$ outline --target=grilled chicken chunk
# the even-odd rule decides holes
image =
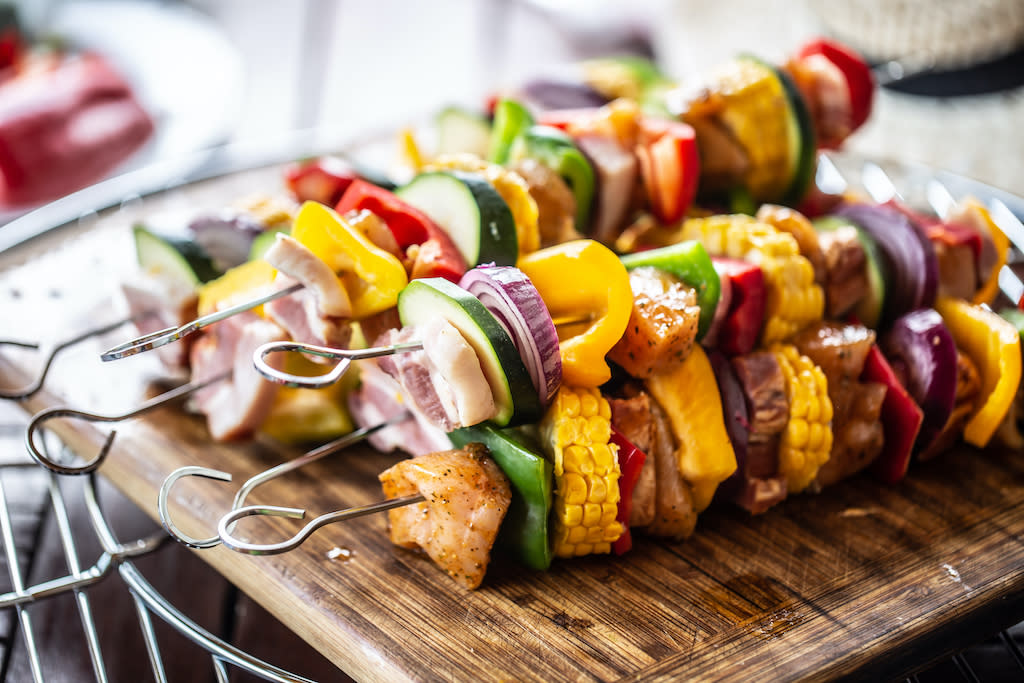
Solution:
[[[634,377],[647,378],[680,362],[688,356],[697,335],[700,313],[695,290],[657,268],[641,267],[631,271],[629,276],[634,298],[629,322],[624,334],[609,353],[609,357]]]
[[[650,398],[648,394],[641,392],[629,398],[608,398],[612,425],[621,432],[624,437],[646,454],[651,453],[655,437],[655,430],[650,411]],[[656,468],[654,456],[645,459],[632,494],[632,504],[629,527],[634,528],[646,526],[654,520],[656,508]]]
[[[422,548],[434,562],[466,589],[476,589],[486,573],[492,547],[511,500],[510,484],[503,472],[486,453],[486,448],[479,444],[471,444],[463,449],[432,453],[398,463],[381,474],[380,478],[385,496],[389,499],[417,494],[423,495],[425,501],[389,510],[390,537],[393,543],[408,548]]]
[[[216,383],[195,394],[194,403],[207,418],[208,428],[213,439],[219,441],[242,439],[252,435],[260,426],[270,413],[279,387],[263,378],[254,367],[252,357],[255,350],[265,343],[287,340],[287,335],[278,325],[247,312],[226,319],[214,325],[193,344],[190,356],[193,381],[204,381],[228,370],[232,371],[231,377]],[[267,359],[270,364],[283,363],[282,356],[278,354]]]
[[[843,226],[834,231],[822,233],[819,237],[819,245],[823,253],[826,273],[826,314],[833,318],[840,318],[867,294],[869,285],[868,281],[866,256],[855,226]]]
[[[799,350],[821,368],[827,379],[829,397],[833,405],[833,445],[830,459],[819,470],[816,480],[817,486],[824,487],[863,469],[879,455],[884,442],[884,436],[879,416],[885,396],[885,386],[875,383],[861,383],[859,379],[868,353],[875,340],[875,333],[867,327],[830,322],[821,322],[802,331],[792,341]]]
[[[682,477],[679,471],[675,440],[668,418],[656,401],[650,400],[650,409],[654,430],[654,439],[652,448],[647,457],[655,461],[656,471],[656,505],[655,518],[646,528],[646,533],[675,540],[682,540],[692,535],[696,525],[697,515],[693,503],[693,496],[691,487]]]
[[[538,227],[540,235],[540,246],[544,248],[583,237],[575,229],[576,201],[572,191],[561,177],[549,167],[532,158],[525,158],[510,168],[520,175],[527,183],[529,193],[536,203],[538,210]]]

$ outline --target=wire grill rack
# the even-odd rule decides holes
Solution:
[[[273,665],[216,636],[173,605],[150,584],[133,561],[156,550],[169,538],[162,530],[127,542],[118,540],[100,503],[96,476],[64,477],[42,469],[29,461],[6,461],[2,449],[15,450],[21,426],[0,422],[0,539],[9,579],[9,590],[0,596],[0,616],[15,614],[0,675],[6,681],[13,642],[20,636],[33,682],[47,679],[40,651],[40,626],[33,618],[33,606],[50,597],[72,595],[80,618],[81,642],[65,644],[85,648],[96,681],[111,680],[96,624],[96,606],[90,595],[94,587],[116,574],[130,592],[153,678],[160,682],[168,680],[167,669],[158,639],[154,616],[190,641],[199,652],[208,656],[215,681],[229,681],[233,668],[264,680],[288,682],[312,680]],[[48,493],[48,508],[58,530],[67,574],[26,586],[25,569],[31,559],[17,543],[13,511],[8,494],[12,479],[22,483],[28,474],[46,479],[42,484]],[[923,653],[918,672],[905,681],[919,683],[960,678],[966,681],[993,680],[1020,680],[1024,675],[1024,656],[1019,641],[1024,635],[1024,623],[989,636],[982,643],[965,643],[963,651],[935,664],[928,653]],[[927,182],[915,183],[921,196],[904,197],[912,203],[928,202],[939,211],[946,199],[985,190],[987,202],[1015,246],[1009,270],[1001,280],[1003,292],[1018,301],[1024,293],[1018,274],[1024,262],[1024,228],[1017,216],[1024,215],[1024,202],[1015,197],[951,174],[922,169],[928,175]],[[825,156],[819,167],[818,184],[828,192],[846,189],[850,177],[880,201],[897,192],[880,167],[870,163],[831,160]],[[87,568],[78,560],[82,539],[73,532],[68,500],[69,479],[83,482],[74,495],[81,495],[92,533],[102,552]],[[72,197],[70,202],[17,227],[0,250],[60,224],[80,206],[81,199]],[[69,460],[76,457],[50,434],[43,447]],[[222,161],[191,175],[190,180],[209,177],[229,170]],[[107,197],[123,196],[123,185],[106,188]],[[92,212],[117,203],[100,201]],[[163,185],[148,188],[153,192],[168,188]]]

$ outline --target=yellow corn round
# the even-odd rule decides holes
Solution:
[[[610,444],[610,406],[595,388],[572,388],[562,385],[539,425],[547,453],[552,458],[555,477],[553,546],[556,556],[567,557],[610,552],[610,545],[622,534],[622,526],[616,519],[619,496],[618,481],[620,474],[617,458],[617,446]]]
[[[798,245],[794,237],[745,215],[738,214],[695,218],[685,221],[679,235],[680,240],[694,239],[700,241],[711,256],[725,256],[749,261],[760,266],[764,275],[766,290],[765,322],[761,334],[761,343],[767,345],[787,339],[810,323],[822,318],[824,311],[824,291],[814,281],[814,270],[809,261],[800,254]]]
[[[830,457],[833,438],[831,423],[833,408],[827,392],[827,381],[821,369],[791,345],[775,344],[770,349],[779,363],[785,380],[787,397],[790,407],[789,423],[781,438],[779,449],[779,472],[786,476],[788,489],[792,493],[802,491],[813,481],[819,469]],[[798,408],[803,412],[799,415],[795,414]]]

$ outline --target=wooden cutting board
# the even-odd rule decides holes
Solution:
[[[318,530],[300,549],[285,555],[254,557],[219,548],[199,552],[205,560],[356,679],[655,680],[738,678],[760,680],[896,677],[1024,618],[1024,458],[1018,453],[960,447],[914,469],[906,482],[892,487],[860,476],[813,496],[798,496],[759,518],[725,506],[702,515],[694,538],[678,545],[640,538],[628,556],[559,561],[546,573],[527,571],[496,556],[482,588],[471,593],[460,588],[420,554],[391,546],[383,516],[364,518]],[[74,331],[118,317],[111,293],[133,268],[129,227],[135,219],[177,207],[216,208],[247,192],[277,188],[277,169],[266,169],[195,185],[99,216],[0,256],[0,338],[59,340]],[[242,480],[301,452],[266,441],[229,445],[210,444],[203,422],[173,406],[118,425],[115,446],[100,471],[154,518],[157,491],[164,478],[181,465],[202,465],[233,474],[234,484],[186,478],[173,489],[170,502],[177,525],[194,536],[210,536]],[[55,365],[44,391],[22,404],[30,412],[58,404],[114,413],[137,404],[158,370],[151,353],[109,365],[98,362],[99,351],[134,334],[128,328],[68,351]],[[301,507],[312,516],[382,498],[376,475],[398,459],[359,446],[257,489],[247,502]],[[53,427],[75,452],[96,453],[108,427],[67,420]],[[22,384],[39,361],[30,353],[0,348],[0,387]],[[302,525],[292,519],[247,519],[240,528],[262,543],[284,539]]]

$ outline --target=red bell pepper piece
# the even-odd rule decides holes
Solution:
[[[749,353],[756,346],[763,322],[766,298],[766,289],[762,269],[756,265],[742,260],[713,256],[712,262],[721,279],[729,279],[731,295],[728,311],[717,333],[716,347],[724,353],[731,356]]]
[[[652,212],[663,223],[669,224],[680,220],[685,214],[696,195],[700,166],[695,130],[688,124],[673,120],[650,117],[644,117],[640,120],[637,152],[641,172]]]
[[[325,156],[290,163],[283,172],[286,187],[298,202],[315,201],[331,207],[335,206],[349,187],[359,176],[347,162],[337,157]]]
[[[923,420],[923,412],[900,382],[886,359],[877,346],[873,345],[867,356],[860,380],[870,382],[879,382],[885,385],[887,390],[880,415],[884,433],[884,445],[881,453],[870,466],[873,474],[887,483],[897,483],[904,477],[908,469],[912,451]]]
[[[13,74],[15,68],[19,63],[24,52],[24,45],[21,36],[16,27],[12,26],[0,27],[0,81]],[[10,70],[9,74],[4,72]]]
[[[632,546],[631,534],[628,526],[631,513],[633,491],[639,479],[642,467],[646,459],[646,455],[612,426],[611,431],[610,443],[618,445],[618,460],[620,468],[620,476],[618,482],[620,495],[617,516],[617,520],[623,525],[623,531],[619,538],[612,544],[612,550],[617,555],[621,555],[629,551]]]
[[[448,234],[422,212],[404,202],[394,194],[362,179],[357,179],[352,182],[335,207],[336,212],[342,215],[351,211],[369,210],[383,220],[403,253],[412,245],[420,245],[411,271],[412,278],[442,277],[456,284],[468,268],[464,258]]]
[[[136,100],[127,82],[100,56],[83,53],[73,58],[55,59],[51,67],[30,70],[0,84],[0,204],[15,206],[28,205],[65,195],[100,179],[141,146],[154,130],[154,123]]]

